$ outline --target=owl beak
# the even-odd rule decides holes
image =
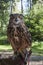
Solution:
[[[17,22],[18,20],[16,17],[15,21]]]

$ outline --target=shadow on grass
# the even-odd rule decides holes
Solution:
[[[10,51],[14,51],[13,50],[10,44],[7,39],[3,40],[4,39],[0,40],[0,52],[8,51],[6,52]]]
[[[4,39],[0,40],[0,45],[9,45],[10,44],[7,39],[3,40]]]

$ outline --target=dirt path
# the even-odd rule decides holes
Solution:
[[[43,65],[43,61],[32,61],[31,60],[30,65]]]
[[[43,65],[43,56],[37,55],[31,55],[30,60],[30,65]],[[8,58],[13,56],[13,50],[12,52],[8,51],[10,52],[2,51],[4,52],[0,52],[0,59],[5,58],[3,59]]]
[[[43,56],[33,55],[32,55],[30,59],[30,65],[43,65]]]

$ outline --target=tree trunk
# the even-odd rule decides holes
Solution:
[[[21,0],[21,12],[23,15],[23,0]]]
[[[12,14],[13,4],[13,0],[11,0],[10,3],[10,14]]]
[[[32,0],[30,0],[30,11],[32,7]]]

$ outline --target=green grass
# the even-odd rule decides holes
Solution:
[[[0,36],[0,40],[4,40],[8,38],[7,37],[6,35],[4,36]]]
[[[0,45],[0,51],[11,51],[12,49],[11,45]]]
[[[39,41],[36,41],[32,43],[32,52],[35,53],[42,54],[43,56],[43,41],[37,42]]]
[[[7,50],[7,51],[12,50],[12,48],[8,41],[7,40],[7,36],[1,36],[0,39],[0,51]],[[32,43],[32,52],[34,53],[43,54],[43,41],[38,42],[40,41],[36,41]]]

